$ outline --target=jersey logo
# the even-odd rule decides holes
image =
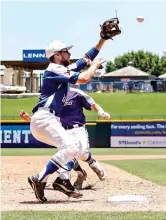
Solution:
[[[64,106],[68,106],[66,105],[71,106],[73,102],[71,101],[66,101],[64,104]]]
[[[67,96],[64,96],[62,100],[62,101],[64,104],[64,106],[71,105],[72,105],[73,101],[67,101]]]
[[[63,103],[67,102],[66,101],[67,96],[66,98],[65,94],[62,100]]]

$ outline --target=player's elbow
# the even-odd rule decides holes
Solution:
[[[80,77],[79,77],[77,81],[78,84],[86,84],[90,79],[88,77],[84,76]]]

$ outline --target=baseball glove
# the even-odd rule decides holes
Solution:
[[[100,34],[101,38],[102,38],[106,40],[111,39],[117,35],[118,35],[122,32],[121,31],[118,25],[119,23],[119,22],[118,18],[112,18],[108,20],[106,20],[101,26],[100,24],[101,30]]]

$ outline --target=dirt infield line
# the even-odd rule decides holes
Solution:
[[[139,159],[137,160],[148,159],[166,159],[166,155],[94,155],[94,158],[97,160],[132,160]],[[36,159],[34,158],[38,158],[40,157],[42,159],[50,158],[50,156],[21,156],[28,159],[28,157],[31,158]],[[3,159],[12,160],[13,160],[13,156],[2,156]],[[20,156],[14,156],[14,158],[19,160],[22,157]]]
[[[94,157],[98,160],[129,160],[140,159],[138,160],[145,159],[166,159],[166,155],[95,155]]]

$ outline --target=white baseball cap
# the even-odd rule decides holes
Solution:
[[[48,59],[51,57],[57,52],[68,50],[69,50],[74,46],[72,45],[68,46],[61,42],[62,41],[54,40],[56,41],[52,41],[45,50],[46,56]]]

